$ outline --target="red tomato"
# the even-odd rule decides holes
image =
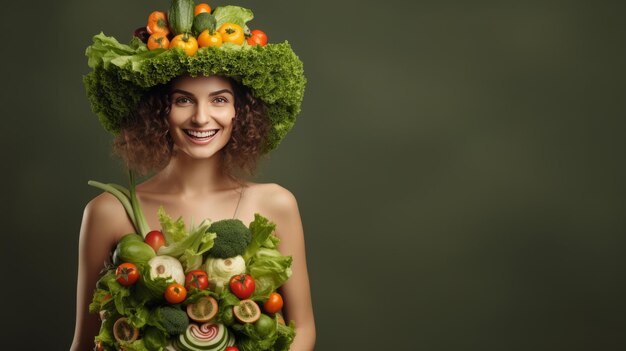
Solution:
[[[267,301],[265,302],[263,306],[265,311],[268,313],[272,314],[276,313],[282,309],[283,305],[283,301],[282,296],[278,293],[276,292],[272,292],[269,297]]]
[[[224,351],[239,351],[239,349],[235,346],[230,346],[226,347]]]
[[[207,273],[202,270],[192,270],[186,275],[185,282],[185,286],[189,291],[193,288],[202,290],[208,288],[208,277]]]
[[[251,31],[251,35],[247,40],[248,44],[252,46],[258,45],[263,46],[267,45],[268,39],[268,38],[266,34],[262,31],[258,29],[255,29]]]
[[[140,273],[136,266],[132,263],[121,263],[117,268],[116,273],[117,281],[121,284],[125,286],[129,286],[134,284],[140,277]]]
[[[184,301],[187,295],[187,291],[185,287],[177,283],[173,283],[168,285],[165,291],[164,296],[169,303],[174,304],[180,303]]]
[[[156,230],[152,231],[150,231],[146,236],[144,240],[144,242],[151,246],[154,250],[156,253],[160,247],[164,245],[165,245],[165,240],[164,236],[160,231]]]
[[[234,295],[235,295],[240,299],[248,299],[253,293],[255,289],[255,282],[253,278],[249,275],[245,274],[239,274],[231,277],[229,284],[230,288]]]

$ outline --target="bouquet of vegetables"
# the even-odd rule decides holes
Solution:
[[[150,230],[137,200],[132,172],[129,189],[113,184],[105,184],[93,181],[88,183],[111,193],[122,202],[137,232],[123,236],[112,254],[112,264],[105,267],[96,287],[90,309],[91,313],[99,313],[102,320],[101,332],[95,337],[96,350],[152,351],[157,350],[238,350],[245,351],[268,350],[288,350],[295,335],[295,326],[293,320],[287,325],[281,316],[282,298],[276,291],[291,275],[291,257],[281,255],[277,249],[279,240],[272,232],[276,226],[258,213],[248,227],[235,218],[213,222],[206,220],[188,230],[181,218],[174,220],[161,208],[158,213],[162,231]]]

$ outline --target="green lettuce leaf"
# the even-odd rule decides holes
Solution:
[[[111,294],[113,303],[106,302],[102,307],[108,312],[110,316],[114,316],[118,315],[128,317],[130,323],[138,328],[143,327],[147,322],[150,314],[149,307],[145,304],[148,300],[142,292],[141,284],[136,284],[133,286],[127,287],[122,285],[117,282],[114,270],[110,270],[98,281],[97,285],[106,287],[100,290],[106,291]],[[142,266],[138,268],[143,272],[145,270]],[[95,310],[96,304],[93,307]],[[103,294],[101,292],[97,294]]]
[[[291,344],[295,336],[295,324],[292,320],[288,326],[279,324],[275,316],[274,321],[276,325],[276,330],[269,335],[259,335],[254,324],[249,323],[243,324],[236,324],[232,327],[236,334],[236,344],[240,351],[262,351],[266,350],[279,351],[288,351]]]
[[[143,339],[139,339],[130,343],[126,342],[123,342],[119,345],[123,347],[123,350],[130,351],[150,351],[145,345]]]
[[[278,245],[280,241],[280,239],[274,235],[269,235],[269,236],[262,246],[263,248],[276,249],[278,248]]]
[[[264,217],[256,213],[254,221],[250,223],[249,227],[252,234],[252,241],[248,246],[243,256],[246,263],[247,272],[255,279],[256,287],[252,298],[256,300],[261,300],[267,298],[269,294],[285,283],[292,273],[291,268],[292,258],[289,256],[283,256],[277,249],[280,239],[273,234],[276,225]]]
[[[295,323],[293,320],[286,326],[279,323],[277,327],[277,332],[278,336],[274,345],[273,346],[273,351],[289,351],[290,346],[293,341],[295,337]]]
[[[170,245],[174,243],[178,242],[184,239],[188,236],[183,219],[180,217],[175,221],[167,214],[162,206],[158,209],[158,216],[160,224],[161,224],[162,232],[166,240],[166,245]],[[166,254],[164,253],[160,253],[160,249],[158,254]]]
[[[145,304],[160,303],[164,301],[163,295],[169,283],[168,279],[161,277],[152,278],[150,267],[140,267],[141,277],[136,284],[135,287],[134,299],[140,304]]]
[[[106,298],[108,294],[110,296],[109,291],[102,289],[96,289],[93,296],[92,301],[89,306],[89,312],[92,313],[97,313],[104,308],[104,307],[107,303],[111,301],[112,300],[106,300],[105,302],[105,296]]]
[[[276,226],[275,224],[270,222],[267,218],[264,217],[259,214],[255,214],[255,218],[253,222],[250,223],[249,227],[252,235],[252,239],[245,252],[243,256],[247,266],[250,262],[252,258],[261,247],[265,246],[266,242],[274,230]]]
[[[113,326],[117,318],[108,317],[110,318],[105,319],[101,325],[99,333],[94,340],[96,342],[100,341],[105,345],[112,347],[116,341],[113,334]]]
[[[218,313],[216,317],[216,320],[225,325],[230,326],[235,322],[234,318],[233,311],[232,307],[237,305],[241,302],[235,295],[225,290],[220,296],[218,300]]]
[[[154,327],[147,327],[143,332],[142,339],[146,347],[150,350],[163,350],[168,343],[168,336],[169,336],[166,332]]]
[[[190,246],[186,248],[179,258],[185,272],[200,268],[203,262],[203,254],[209,251],[213,247],[216,234],[214,233],[207,233],[206,230],[208,227],[202,228],[190,235],[191,238],[195,237],[195,238]]]
[[[264,248],[260,248],[247,267],[249,274],[255,279],[256,287],[252,298],[256,300],[268,298],[269,294],[285,283],[292,274],[291,266],[292,262],[292,256],[283,256],[277,249]]]
[[[116,59],[121,56],[127,56],[134,55],[138,53],[148,51],[146,45],[140,45],[135,41],[131,41],[131,45],[128,45],[120,43],[113,37],[108,37],[101,32],[93,37],[93,44],[86,49],[86,55],[88,58],[88,64],[91,69],[101,65],[106,68],[111,62],[111,60]]]
[[[207,252],[213,247],[216,234],[207,232],[210,225],[207,220],[198,227],[193,229],[191,233],[181,238],[182,239],[162,247],[158,250],[158,254],[171,256],[177,258],[181,263],[185,272],[188,272],[194,269],[198,269],[202,265],[203,259],[203,254]]]
[[[227,23],[234,23],[242,27],[247,33],[249,30],[245,23],[255,18],[251,10],[237,6],[227,5],[229,6],[221,6],[214,9],[213,13],[212,13],[216,20],[216,28],[219,29],[222,24]]]
[[[270,350],[276,341],[277,339],[277,333],[273,333],[271,336],[263,338],[256,336],[253,337],[245,335],[248,332],[255,333],[254,326],[253,324],[248,323],[244,325],[243,324],[241,332],[245,336],[236,335],[237,342],[236,344],[240,351],[261,351]]]

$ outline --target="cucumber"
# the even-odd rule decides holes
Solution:
[[[193,0],[173,0],[170,6],[168,13],[168,20],[170,28],[174,33],[176,35],[186,33],[190,33],[192,29],[194,18],[194,12],[195,4]]]
[[[214,16],[208,13],[204,12],[195,16],[193,23],[193,34],[198,35],[205,30],[209,30],[209,33],[213,33],[216,29],[216,20]]]

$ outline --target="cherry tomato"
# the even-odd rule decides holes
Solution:
[[[282,309],[283,305],[283,300],[281,295],[280,294],[276,292],[272,292],[269,297],[267,301],[264,303],[263,307],[266,312],[272,314],[279,312]]]
[[[154,33],[148,38],[148,42],[147,45],[149,50],[154,50],[159,48],[163,48],[167,49],[169,47],[170,43],[170,42],[166,34],[160,33]]]
[[[144,240],[144,242],[151,246],[155,252],[157,252],[159,248],[165,244],[165,240],[164,236],[160,231],[156,230],[152,231],[150,231],[146,236]]]
[[[186,289],[191,290],[192,288],[197,289],[203,290],[208,288],[208,276],[206,272],[202,270],[191,270],[186,276],[185,281],[185,285]]]
[[[132,263],[123,263],[118,266],[116,272],[116,280],[121,284],[125,286],[129,286],[134,284],[140,277],[140,273],[136,266]]]
[[[169,47],[172,48],[179,47],[188,55],[186,56],[191,56],[195,55],[195,54],[198,49],[198,42],[194,37],[190,35],[185,33],[186,34],[180,34],[174,37],[171,42]]]
[[[211,8],[208,4],[204,3],[200,3],[195,6],[194,12],[194,16],[198,15],[199,13],[206,12],[210,14],[211,12]]]
[[[224,351],[239,351],[239,349],[235,346],[230,346],[226,347]]]
[[[251,35],[247,40],[248,44],[252,46],[258,45],[263,46],[267,45],[268,39],[268,38],[266,34],[262,31],[258,29],[255,29],[251,31]]]
[[[234,276],[230,278],[229,284],[230,288],[234,295],[235,295],[240,299],[248,299],[253,293],[255,289],[255,282],[253,278],[249,275],[245,274],[239,274]]]
[[[173,283],[168,285],[165,291],[164,296],[169,303],[174,304],[180,303],[184,301],[187,295],[187,291],[185,287],[177,283]]]
[[[222,37],[223,43],[231,43],[241,45],[245,39],[244,35],[243,28],[237,24],[231,23],[223,23],[218,30],[218,31]]]
[[[210,34],[209,30],[204,30],[198,37],[198,47],[218,46],[218,47],[222,45],[222,35],[217,32],[212,33],[214,34]]]

